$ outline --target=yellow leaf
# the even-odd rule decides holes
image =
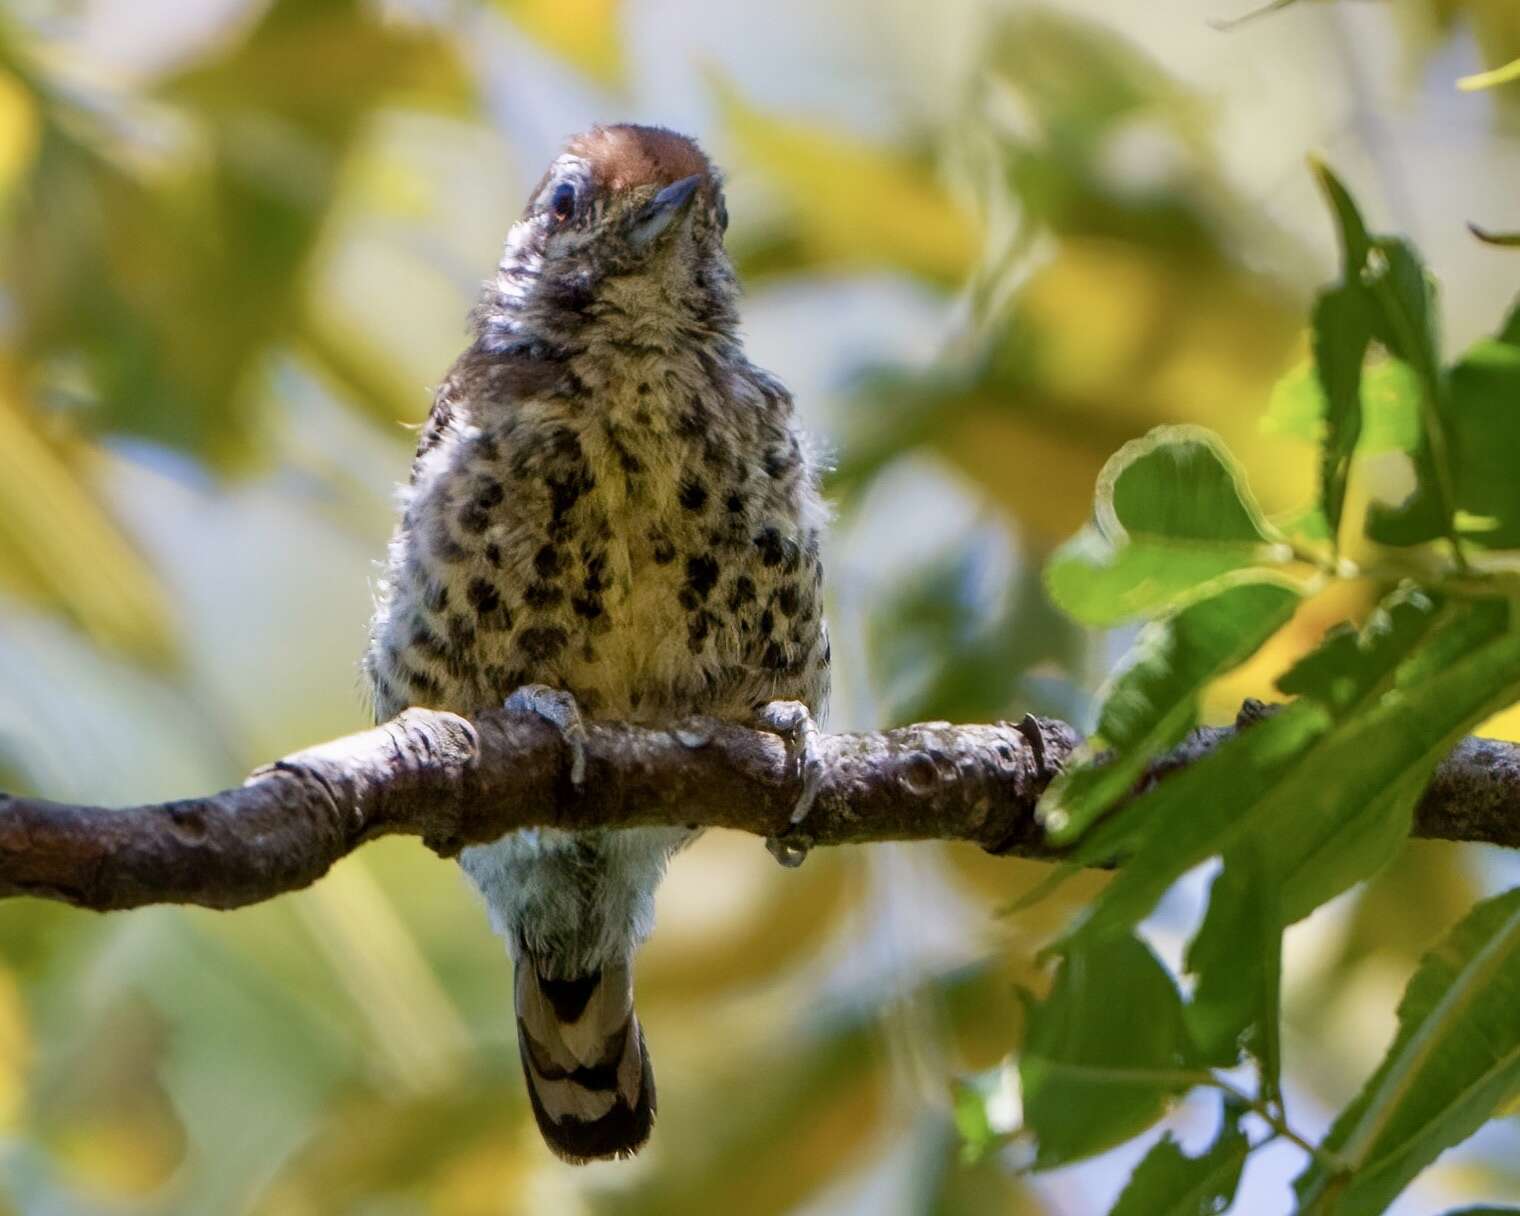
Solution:
[[[1080,426],[1050,410],[1008,408],[1008,404],[988,401],[985,408],[961,414],[941,428],[934,441],[934,448],[980,485],[989,498],[1018,520],[1038,548],[1047,548],[1074,532],[1091,514],[1093,487],[1108,455],[1124,441],[1113,429],[1097,425],[1089,417]]]
[[[1474,733],[1487,737],[1509,740],[1520,740],[1520,706],[1512,706],[1491,718],[1477,728]]]
[[[538,1147],[521,1137],[512,1138],[496,1137],[446,1160],[441,1164],[438,1181],[430,1196],[434,1216],[500,1216],[503,1196],[521,1194],[533,1165],[541,1164]]]
[[[1044,405],[1042,424],[1057,431],[1062,446],[1112,449],[1162,422],[1194,422],[1217,431],[1241,458],[1253,485],[1270,511],[1304,502],[1313,492],[1313,467],[1286,437],[1263,435],[1258,424],[1274,384],[1292,362],[1301,341],[1296,306],[1277,285],[1262,277],[1220,264],[1191,265],[1186,260],[1124,242],[1070,237],[1031,278],[1019,299],[1014,325],[1037,352],[1036,381],[1018,404],[1027,409]],[[1037,468],[1014,452],[1007,468],[1025,471]],[[1041,480],[1054,483],[1054,470]]]
[[[38,127],[36,109],[30,94],[11,72],[0,69],[0,204],[4,203],[13,188],[31,166],[37,149]]]
[[[182,1159],[182,1145],[173,1134],[174,1129],[132,1112],[117,1118],[89,1117],[72,1122],[61,1131],[53,1148],[58,1159],[65,1164],[72,1180],[94,1195],[116,1199],[147,1196],[164,1185]]]
[[[419,1095],[392,1086],[364,1084],[349,1086],[317,1112],[311,1131],[304,1132],[300,1145],[248,1210],[254,1216],[326,1216],[335,1212],[416,1211],[435,1216],[464,1216],[561,1209],[511,1201],[528,1193],[535,1167],[542,1169],[547,1154],[530,1124],[515,1052],[496,1063],[484,1054],[478,1065],[452,1083]]]
[[[0,579],[11,589],[66,611],[97,642],[151,661],[166,661],[172,649],[167,603],[155,575],[94,498],[76,471],[38,431],[36,416],[24,405],[18,388],[0,365]]]
[[[16,983],[8,971],[0,970],[0,1133],[16,1130],[25,1094],[26,1076],[31,1054],[31,1046],[23,1000]]]
[[[387,1066],[397,1083],[413,1092],[426,1093],[454,1083],[471,1046],[467,1028],[407,924],[401,919],[389,897],[372,876],[364,859],[355,858],[333,869],[324,880],[298,896],[293,903],[313,939],[370,1024],[379,1065]]]
[[[1464,91],[1475,91],[1520,81],[1520,58],[1501,67],[1488,71],[1460,78],[1457,82],[1457,87]]]
[[[776,191],[809,261],[850,266],[895,267],[957,285],[970,273],[981,249],[982,237],[979,221],[959,206],[935,181],[932,168],[908,156],[806,123],[778,119],[753,108],[722,80],[714,80],[720,106],[735,147],[735,165],[759,172]]]
[[[377,347],[360,328],[337,315],[337,309],[313,307],[306,310],[292,340],[295,348],[328,385],[355,407],[366,411],[389,428],[398,424],[420,424],[426,417],[429,402],[426,394],[415,390],[389,363],[387,352]]]
[[[1296,662],[1319,645],[1328,629],[1347,620],[1361,625],[1378,602],[1377,584],[1361,579],[1340,579],[1331,581],[1323,591],[1302,601],[1290,622],[1276,634],[1247,662],[1210,685],[1203,701],[1203,719],[1208,722],[1226,722],[1234,718],[1243,700],[1249,697],[1272,701],[1282,699],[1275,682]]]
[[[651,1009],[657,1000],[674,1006],[715,999],[720,992],[771,982],[777,974],[817,950],[864,894],[841,858],[820,851],[796,874],[753,867],[753,841],[726,833],[707,833],[695,846],[687,865],[676,867],[661,892],[659,919],[662,927],[639,957],[640,992],[647,993]]]
[[[587,74],[608,84],[619,84],[625,75],[618,30],[619,0],[497,0],[498,5],[525,33]]]

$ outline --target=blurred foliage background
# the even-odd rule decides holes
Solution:
[[[1313,497],[1313,448],[1261,424],[1273,383],[1305,356],[1304,307],[1333,265],[1332,240],[1303,158],[1319,150],[1351,181],[1380,227],[1411,233],[1443,282],[1452,348],[1485,333],[1512,298],[1520,262],[1465,231],[1520,228],[1520,87],[1460,94],[1457,77],[1520,58],[1520,9],[1510,0],[1309,0],[1223,31],[1244,10],[1223,0],[1151,3],[865,0],[9,0],[0,11],[0,786],[75,801],[161,800],[232,784],[261,760],[364,724],[355,682],[373,574],[429,388],[463,343],[463,318],[527,192],[565,135],[598,120],[657,121],[697,134],[726,168],[752,356],[781,375],[838,454],[830,570],[840,728],[1048,712],[1086,724],[1092,691],[1129,638],[1083,634],[1044,601],[1042,557],[1086,520],[1097,469],[1122,442],[1163,421],[1198,421],[1222,433],[1272,513],[1300,513]],[[405,840],[372,845],[310,891],[233,915],[165,908],[104,919],[34,902],[0,905],[0,1210],[61,1216],[154,1213],[1083,1213],[1105,1209],[1146,1144],[1030,1180],[999,1158],[960,1163],[949,1082],[1017,1047],[1020,985],[1043,986],[1034,951],[1102,879],[1082,878],[1027,914],[996,916],[1041,870],[947,846],[817,853],[799,873],[781,873],[752,841],[710,834],[675,865],[638,983],[663,1095],[659,1135],[636,1164],[569,1171],[541,1149],[520,1092],[506,960],[456,871]],[[1318,1132],[1382,1052],[1398,991],[1415,958],[1515,861],[1480,851],[1416,844],[1385,874],[1288,935],[1289,1084],[1306,1131]],[[1442,1161],[1394,1211],[1415,1214],[1460,1201],[1520,1199],[1520,1126],[1508,1120]],[[1293,627],[1210,697],[1219,718],[1367,600],[1344,588],[1303,608]],[[1254,1156],[1237,1211],[1280,1210],[1299,1159],[1286,1144]],[[1198,916],[1198,889],[1171,898],[1148,927],[1165,957]],[[1186,1140],[1207,1122],[1185,1102],[1170,1123]]]

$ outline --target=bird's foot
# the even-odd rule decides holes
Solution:
[[[571,693],[542,684],[528,684],[518,688],[508,696],[503,707],[508,710],[534,714],[555,726],[559,731],[570,755],[570,777],[572,785],[578,788],[584,783],[586,768],[586,747],[587,733],[577,702]]]
[[[780,700],[767,703],[757,708],[755,716],[758,727],[780,735],[786,744],[789,765],[801,779],[801,789],[792,810],[787,827],[779,834],[767,838],[766,847],[780,864],[788,868],[799,867],[806,858],[810,841],[796,831],[812,809],[822,783],[824,767],[819,740],[819,729],[808,707],[801,702]]]

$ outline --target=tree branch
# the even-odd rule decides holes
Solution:
[[[669,732],[615,723],[590,724],[585,786],[571,788],[562,741],[551,726],[501,709],[469,720],[441,711],[409,710],[383,726],[305,750],[256,771],[243,786],[206,797],[113,810],[0,795],[0,897],[32,895],[105,911],[165,902],[232,908],[310,885],[341,857],[381,834],[415,834],[442,857],[525,826],[577,829],[658,825],[718,826],[769,836],[784,830],[797,792],[777,737],[718,720],[696,718]],[[1055,860],[1033,815],[1040,794],[1081,740],[1071,726],[1028,716],[1022,722],[961,726],[930,722],[879,733],[823,735],[825,782],[803,830],[812,845],[914,840],[966,840],[1000,854]],[[1520,745],[1470,737],[1443,764],[1415,814],[1415,835],[1520,847]],[[1234,727],[1203,728],[1155,765],[1149,781],[1194,761],[1266,711],[1249,701]]]

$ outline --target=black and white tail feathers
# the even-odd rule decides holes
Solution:
[[[541,1133],[550,1149],[567,1162],[579,1165],[596,1159],[630,1157],[646,1143],[654,1121],[656,1104],[654,1079],[640,1024],[634,1012],[630,964],[608,965],[599,971],[570,978],[551,978],[542,961],[524,953],[516,965],[515,998],[519,1045],[529,1099]]]

